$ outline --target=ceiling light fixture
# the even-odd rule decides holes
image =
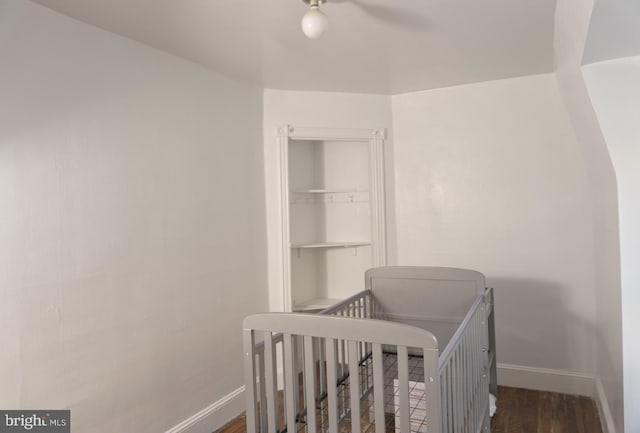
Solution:
[[[325,2],[325,0],[303,0],[305,3],[310,5],[310,10],[306,12],[302,19],[301,24],[303,32],[309,39],[317,39],[328,29],[328,17],[319,9],[319,5]]]

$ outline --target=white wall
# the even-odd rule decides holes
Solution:
[[[570,123],[563,108],[554,75],[548,74],[392,96],[398,262],[402,264],[425,264],[476,269],[486,274],[489,285],[496,289],[498,362],[506,364],[589,373],[595,371],[596,320],[593,279],[590,270],[593,252],[588,191],[584,171]]]
[[[74,432],[162,432],[242,386],[241,318],[252,312],[266,309],[266,251],[262,156],[262,90],[233,81],[190,63],[70,19],[26,0],[0,0],[0,287],[0,408],[71,408]]]
[[[638,336],[640,329],[640,180],[640,57],[633,57],[583,66],[584,78],[607,144],[616,171],[618,190],[620,240],[620,257],[622,292],[622,328],[623,338],[625,431],[629,433],[637,432],[640,427],[640,414],[636,408],[640,408],[640,340]]]
[[[276,128],[281,125],[286,125],[335,128],[387,128],[388,138],[385,144],[385,152],[386,190],[388,263],[395,263],[395,239],[393,215],[394,199],[392,193],[393,166],[391,118],[390,98],[388,96],[324,92],[308,92],[265,89],[263,103],[264,118],[263,123],[267,221],[268,232],[270,305],[272,311],[282,311],[282,257],[281,206],[279,188],[280,169],[278,144]]]
[[[603,421],[609,432],[622,432],[624,419],[623,398],[622,331],[618,215],[616,176],[603,135],[586,88],[580,68],[585,48],[594,0],[557,0],[555,34],[556,75],[563,103],[571,120],[586,172],[591,196],[591,213],[593,222],[594,252],[592,271],[596,287],[597,323],[597,381],[598,389],[597,400]]]

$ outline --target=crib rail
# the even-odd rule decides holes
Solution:
[[[338,433],[340,419],[349,419],[349,431],[360,433],[364,423],[369,423],[365,431],[385,432],[383,345],[393,345],[397,348],[400,406],[400,427],[403,432],[410,432],[408,348],[420,348],[424,359],[425,397],[429,402],[438,402],[440,387],[437,371],[438,353],[437,341],[430,332],[403,324],[365,319],[359,316],[331,318],[330,314],[346,314],[367,315],[376,312],[366,295],[347,302],[340,308],[321,315],[282,313],[267,313],[247,317],[243,323],[248,433],[296,433],[302,431],[309,433],[323,432]],[[439,414],[437,405],[431,404],[427,406],[430,431],[439,432]],[[280,366],[284,374],[282,392],[278,392],[277,375]],[[366,397],[371,401],[370,412],[361,412],[361,401]],[[341,393],[341,373],[349,385]],[[255,344],[262,338],[263,344]]]
[[[330,315],[342,317],[367,318],[379,318],[381,314],[381,309],[370,290],[364,290],[338,303],[321,311],[319,314],[326,315]]]
[[[480,432],[488,426],[488,393],[489,389],[488,368],[488,336],[486,323],[487,317],[487,307],[485,301],[485,296],[478,296],[468,313],[440,357],[438,367],[438,373],[440,378],[441,398],[441,433],[471,433]]]

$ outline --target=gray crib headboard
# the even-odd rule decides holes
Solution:
[[[478,295],[483,295],[485,291],[485,278],[483,274],[476,271],[464,269],[441,267],[403,266],[389,266],[369,269],[365,274],[365,287],[371,291],[384,312],[392,316],[415,317],[427,317],[431,319],[462,319]]]

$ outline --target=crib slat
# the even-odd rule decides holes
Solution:
[[[475,422],[476,418],[475,411],[475,402],[477,401],[474,377],[474,361],[475,355],[473,349],[473,339],[475,320],[475,315],[471,322],[467,331],[465,346],[466,345],[467,350],[467,364],[468,370],[466,375],[469,389],[469,395],[467,399],[467,405],[466,410],[470,433],[476,428]]]
[[[464,347],[462,343],[462,339],[461,337],[458,347],[458,368],[459,386],[458,390],[459,402],[459,408],[460,426],[458,430],[462,433],[466,433],[464,419],[464,413],[465,391],[464,358]]]
[[[453,366],[453,358],[450,362],[448,369],[449,375],[448,373],[449,380],[448,378],[449,386],[449,402],[448,400],[449,412],[450,426],[449,430],[453,433],[455,428],[455,414],[454,410],[455,410],[454,404],[455,392],[454,371]]]
[[[275,381],[277,377],[277,371],[272,333],[268,331],[264,333],[264,354],[266,377],[266,389],[267,399],[266,397],[267,408],[264,407],[264,402],[261,403],[261,410],[266,410],[267,412],[268,433],[277,433],[278,428],[277,403],[277,385]]]
[[[475,361],[474,370],[475,376],[474,378],[475,386],[479,388],[479,392],[482,392],[481,377],[481,371],[482,367],[481,362],[481,346],[479,343],[479,339],[481,331],[481,316],[477,314],[476,321],[474,328],[474,347]],[[482,409],[481,400],[476,398],[476,415],[478,422],[480,422],[483,414]],[[483,310],[480,314],[484,314]]]
[[[465,339],[465,343],[467,355],[467,370],[465,375],[467,379],[467,385],[469,393],[467,397],[465,410],[468,421],[470,433],[475,426],[474,423],[475,417],[473,413],[473,405],[475,398],[475,392],[473,384],[472,363],[473,358],[471,337],[473,322],[467,332],[467,335]]]
[[[466,354],[466,368],[465,374],[467,386],[468,394],[466,397],[465,408],[465,412],[468,422],[468,431],[471,431],[472,423],[471,409],[474,395],[472,385],[471,364],[470,359],[471,361],[472,354],[470,350],[470,334],[468,333],[465,337],[464,341]],[[469,332],[471,327],[468,331]]]
[[[473,353],[473,385],[476,390],[476,395],[482,391],[482,387],[479,380],[481,376],[477,373],[480,368],[480,353],[482,353],[478,344],[478,337],[480,334],[480,315],[476,313],[476,317],[473,324],[473,340],[471,345]],[[476,397],[474,400],[475,404],[474,413],[474,418],[478,423],[482,418],[482,414],[480,410],[482,401]]]
[[[470,422],[472,419],[470,410],[473,399],[473,392],[471,379],[472,375],[470,374],[471,370],[471,365],[470,361],[471,357],[470,344],[470,338],[468,333],[465,337],[464,341],[466,356],[466,366],[465,375],[467,386],[466,384],[468,393],[465,397],[465,416],[467,417],[468,431],[471,431],[472,423]]]
[[[361,431],[360,408],[360,385],[359,380],[358,347],[358,343],[355,341],[348,341],[349,378],[350,396],[351,412],[351,431],[357,433]]]
[[[293,396],[295,409],[297,415],[302,409],[302,403],[300,400],[300,391],[299,374],[302,370],[298,364],[299,362],[299,356],[297,355],[301,353],[299,346],[299,341],[301,337],[295,334],[292,338],[292,351],[294,355],[293,362],[293,376],[295,379],[293,382],[294,389]]]
[[[338,433],[338,412],[337,389],[337,374],[336,376],[337,364],[336,341],[332,339],[326,339],[326,351],[327,373],[327,384],[328,406],[329,433]]]
[[[409,410],[409,387],[408,364],[408,351],[406,346],[398,346],[397,349],[398,377],[399,387],[398,385],[399,398],[400,432],[410,432]]]
[[[347,360],[346,356],[347,354],[347,349],[346,345],[345,340],[340,340],[340,344],[339,348],[340,354],[340,377],[344,377],[347,373]],[[348,400],[347,393],[343,391],[342,396],[342,406],[343,410],[341,412],[341,417],[346,413],[348,406]]]
[[[284,358],[285,380],[285,400],[286,414],[287,432],[296,432],[296,413],[297,409],[296,404],[297,399],[295,395],[296,388],[295,383],[296,376],[294,367],[296,363],[295,354],[293,350],[293,340],[295,337],[290,334],[283,334],[284,346]]]
[[[304,352],[305,366],[304,370],[306,405],[306,433],[316,433],[317,420],[316,419],[315,396],[315,378],[316,374],[313,343],[313,337],[309,336],[304,336]]]
[[[464,433],[464,368],[464,353],[463,348],[461,344],[459,344],[458,349],[458,388],[457,392],[459,405],[458,410],[459,422],[460,422],[458,430]]]
[[[456,408],[456,382],[455,359],[455,351],[450,360],[450,372],[451,394],[451,419],[452,417],[451,424],[451,430],[454,432],[457,426],[457,422],[456,415],[457,417]]]
[[[443,403],[447,400],[446,399],[445,376],[443,372],[440,376],[440,385],[439,394],[441,403],[439,416],[442,421],[441,426],[442,432],[446,432],[446,410]],[[426,383],[426,378],[425,381]]]
[[[458,401],[459,407],[458,405],[459,426],[457,430],[461,433],[465,433],[464,426],[464,391],[465,393],[464,384],[464,352],[462,344],[459,342],[457,350],[458,362],[457,366],[458,372],[457,374],[458,378],[458,387],[457,391]]]
[[[442,422],[442,432],[445,433],[449,432],[448,425],[447,400],[448,400],[447,379],[446,368],[440,377],[441,381],[441,406],[442,412],[441,416]]]
[[[466,390],[465,388],[464,351],[464,347],[462,341],[459,346],[459,368],[460,386],[459,390],[460,402],[460,409],[459,407],[462,430],[464,433],[465,422],[464,418],[465,412],[465,394]]]
[[[319,355],[319,366],[320,376],[319,391],[319,395],[326,393],[326,382],[327,384],[326,375],[326,352],[325,347],[324,340],[318,337],[317,342],[317,348]],[[323,432],[327,430],[327,427],[325,422],[326,420],[321,411],[320,420],[320,428]],[[322,411],[322,405],[321,408]]]
[[[383,376],[384,374],[383,361],[382,346],[379,344],[372,344],[373,379],[374,391],[375,429],[376,433],[385,433],[386,430],[385,425],[384,400],[384,380]]]
[[[463,386],[462,399],[463,405],[462,409],[462,413],[463,421],[465,426],[464,431],[468,432],[469,425],[467,417],[467,411],[469,395],[470,392],[468,384],[468,356],[466,340],[466,333],[461,339],[461,343],[462,361],[463,359],[462,368]]]
[[[477,315],[476,319],[473,345],[473,352],[475,355],[475,365],[473,370],[475,375],[475,386],[479,389],[478,393],[482,392],[482,361],[481,352],[482,346],[478,344],[480,340],[482,315],[484,315],[484,309]],[[482,418],[483,414],[482,400],[476,398],[476,416],[479,423]]]
[[[447,375],[441,379],[443,380],[442,384],[444,391],[441,404],[442,404],[443,413],[442,422],[442,431],[446,433],[451,432],[451,428],[449,402],[450,398],[449,383],[449,376]]]
[[[446,398],[444,402],[443,400],[444,410],[446,415],[445,417],[446,429],[443,428],[443,432],[450,433],[452,430],[451,414],[450,403],[450,387],[451,389],[450,382],[450,364],[448,364],[444,370],[444,376],[443,380],[446,394]]]
[[[439,353],[437,350],[423,350],[424,380],[425,387],[424,390],[424,396],[426,403],[426,418],[428,426],[428,431],[437,432],[444,432],[440,415],[442,412],[442,402],[439,394],[440,386],[440,378],[437,366],[438,365]]]
[[[367,295],[366,294],[363,298],[363,317],[368,318],[370,317],[370,312],[369,299]]]
[[[469,347],[471,362],[471,372],[470,377],[473,395],[471,399],[472,405],[471,409],[472,419],[472,426],[475,428],[478,418],[479,420],[478,405],[479,401],[477,391],[478,391],[477,374],[477,353],[476,349],[477,319],[477,315],[475,315],[471,325],[469,341]]]
[[[243,346],[245,354],[245,361],[244,366],[245,368],[246,388],[245,392],[247,409],[246,417],[247,433],[256,433],[257,429],[257,421],[255,415],[257,410],[256,403],[255,380],[255,375],[254,332],[251,330],[244,330],[243,335]]]
[[[472,348],[474,360],[473,370],[474,372],[474,387],[476,388],[475,409],[475,416],[476,424],[480,422],[482,416],[480,408],[481,408],[481,401],[478,397],[478,393],[482,391],[482,387],[479,381],[480,376],[478,371],[480,367],[480,357],[481,349],[477,342],[480,330],[479,325],[480,327],[479,315],[476,315],[474,323],[473,337]]]
[[[260,352],[257,357],[259,361],[259,382],[260,404],[260,418],[259,422],[260,426],[260,432],[267,432],[268,427],[267,424],[267,410],[265,406],[267,401],[266,392],[266,377],[265,354],[263,350],[260,357]]]
[[[454,431],[461,431],[462,427],[461,410],[461,380],[462,376],[460,366],[460,351],[458,347],[455,353],[454,362],[455,360],[454,366],[455,392],[454,390],[455,400],[456,404],[454,409],[456,419],[454,427]]]

